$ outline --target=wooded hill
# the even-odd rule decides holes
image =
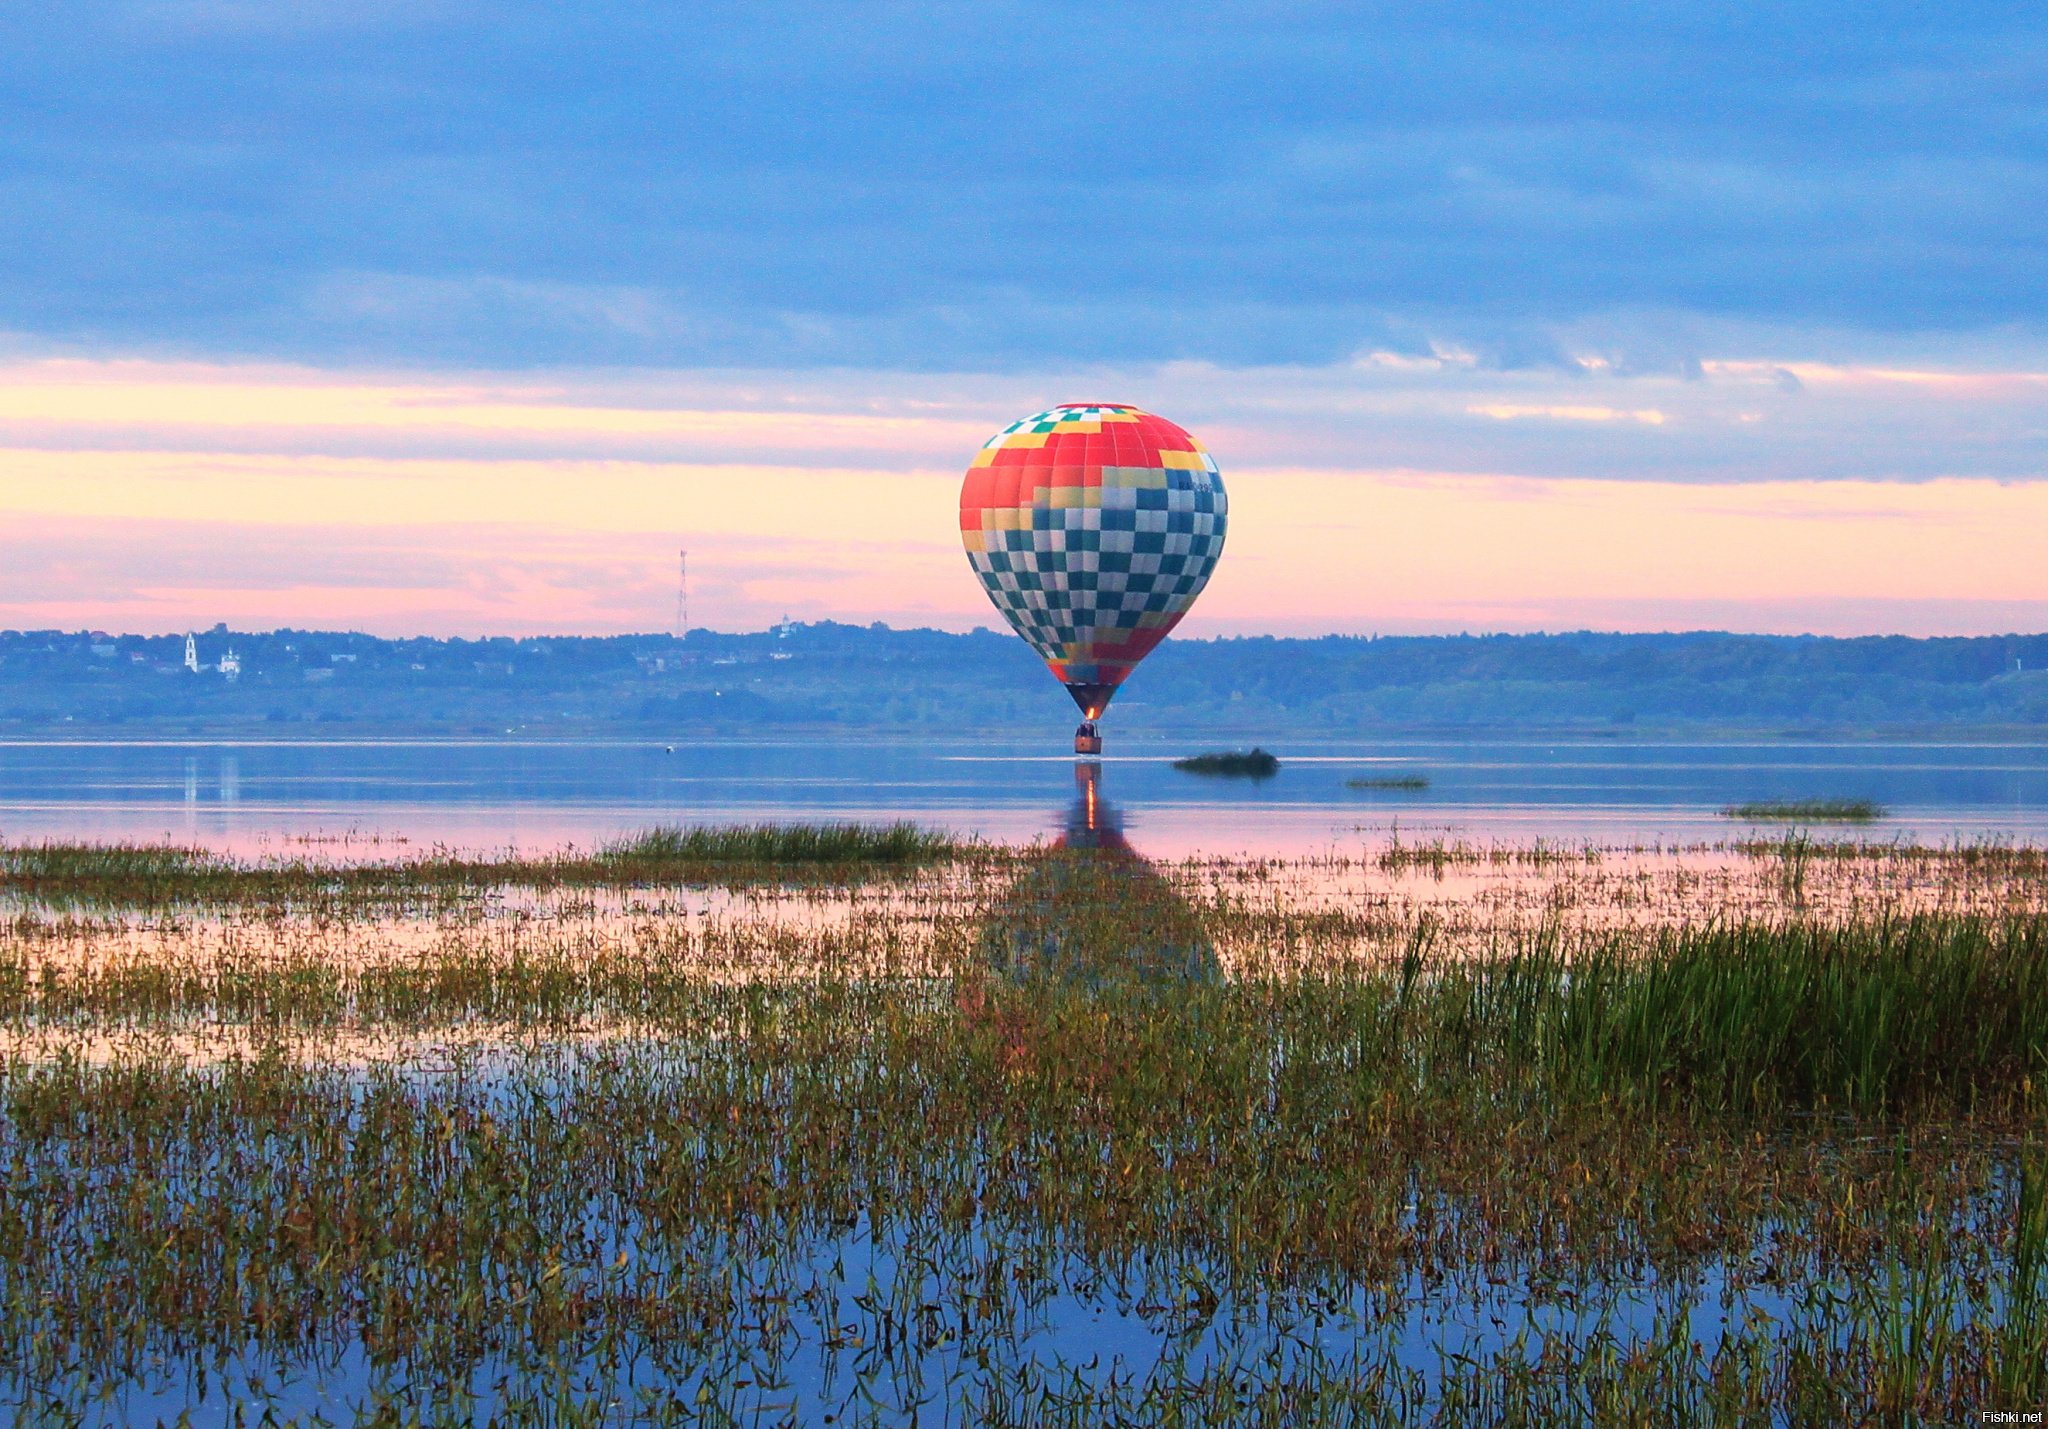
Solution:
[[[470,640],[388,639],[334,631],[201,632],[197,672],[184,667],[185,637],[112,636],[88,632],[0,632],[0,730],[46,730],[53,725],[209,728],[310,724],[465,733],[579,731],[612,726],[734,730],[752,727],[1034,729],[1071,722],[1076,715],[1035,657],[1011,634],[980,630],[964,634],[818,623],[752,633]],[[1172,639],[1150,658],[1118,698],[1111,717],[1127,732],[1155,728],[1346,733],[1363,728],[1667,727],[1784,730],[2048,725],[2048,635],[1934,639],[1781,637],[1707,633]],[[241,668],[232,680],[219,667],[231,649]]]

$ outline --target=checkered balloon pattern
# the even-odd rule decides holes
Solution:
[[[1114,404],[1064,404],[1014,423],[986,442],[965,476],[960,505],[962,537],[970,562],[992,601],[1091,717],[1183,616],[1206,584],[1224,544],[1228,503],[1216,463],[1195,439],[1172,423],[1134,407]]]

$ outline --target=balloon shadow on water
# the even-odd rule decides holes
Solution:
[[[1015,982],[1043,979],[1088,986],[1209,982],[1221,977],[1214,947],[1195,906],[1126,841],[1117,809],[1101,793],[1101,765],[1078,761],[1075,767],[1077,791],[1061,834],[1027,862],[997,901],[981,931],[980,950],[992,969]]]

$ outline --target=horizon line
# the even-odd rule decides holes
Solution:
[[[558,633],[451,635],[416,634],[382,635],[363,630],[309,626],[278,626],[267,629],[229,627],[225,622],[151,632],[56,627],[0,628],[0,639],[46,636],[114,640],[175,640],[187,637],[272,637],[284,635],[341,636],[392,643],[426,641],[445,643],[610,641],[667,639],[680,644],[697,635],[729,639],[771,635],[783,630],[835,629],[855,632],[941,635],[965,638],[976,635],[1020,638],[981,623],[963,630],[927,625],[896,626],[884,621],[857,623],[826,618],[814,621],[786,620],[758,629],[727,630],[695,625],[680,635],[671,630],[639,630],[604,633]],[[1754,640],[1847,642],[1874,640],[1953,641],[2031,640],[2048,638],[2048,630],[1925,635],[1878,631],[1859,634],[1750,631],[1705,627],[1640,630],[1601,629],[1589,626],[1551,629],[1414,632],[1232,633],[1174,636],[1171,645],[1235,643],[1258,640],[1312,643],[1328,640],[1380,641],[1560,639],[1581,636],[1628,639],[1717,637]]]

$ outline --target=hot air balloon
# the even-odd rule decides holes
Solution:
[[[1217,465],[1197,440],[1166,419],[1122,403],[1066,403],[1011,424],[986,442],[965,475],[960,505],[962,537],[970,562],[991,600],[1067,689],[1085,716],[1074,743],[1077,754],[1101,752],[1096,722],[1122,682],[1184,615],[1206,583],[1225,542],[1227,499]]]

